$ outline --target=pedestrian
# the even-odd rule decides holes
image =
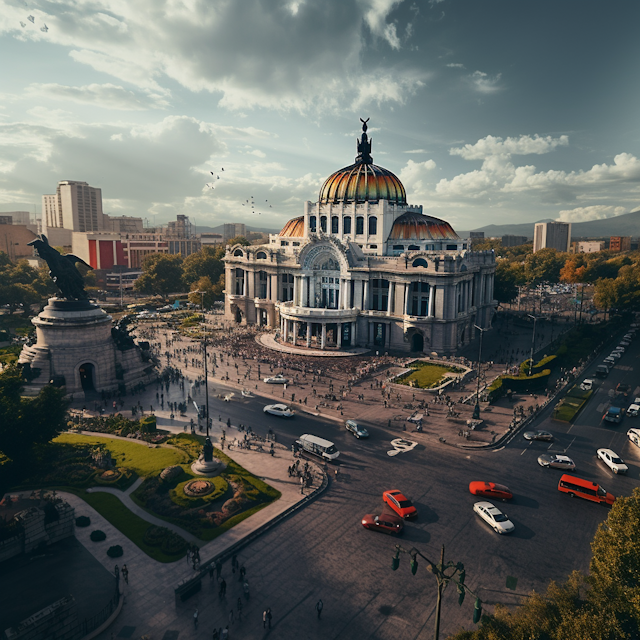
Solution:
[[[230,608],[228,616],[228,621],[230,626],[233,623],[234,619],[234,613],[233,608]]]
[[[121,572],[126,584],[128,584],[128,569],[125,563],[122,568]]]
[[[243,609],[242,601],[240,597],[238,597],[237,600],[237,605],[236,605],[238,613],[238,621],[240,622],[242,618],[242,607]]]
[[[263,613],[263,629],[266,628],[267,624],[267,615],[268,611],[266,608]]]
[[[320,598],[316,604],[317,618],[320,619],[321,617],[322,612],[323,608],[323,602]]]
[[[228,624],[222,632],[221,637],[222,640],[228,640],[229,634],[229,628]]]
[[[187,557],[187,564],[190,564],[191,556],[191,547],[189,544],[187,547],[186,559]]]
[[[218,628],[214,628],[212,634],[212,640],[219,640],[220,636],[220,634]]]
[[[240,568],[239,573],[239,580],[242,582],[244,579],[246,574],[246,570],[244,565],[243,564]]]
[[[199,614],[198,609],[196,609],[194,615],[193,614],[194,627],[197,631],[198,625],[198,618]]]
[[[269,607],[266,612],[267,622],[269,630],[271,628],[272,614],[271,610]]]

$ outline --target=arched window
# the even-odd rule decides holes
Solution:
[[[315,233],[317,228],[317,221],[316,216],[310,216],[309,220],[310,230],[311,232]]]
[[[327,229],[327,217],[325,216],[321,216],[320,220],[320,224],[322,232],[326,233]]]
[[[266,271],[258,271],[259,279],[259,284],[258,297],[261,299],[267,299],[267,293],[268,275]]]
[[[339,220],[337,216],[332,216],[331,221],[331,233],[334,234],[338,234],[339,224]]]
[[[423,258],[417,258],[417,259],[413,261],[412,266],[415,267],[423,267],[427,269],[428,265],[427,261]]]
[[[356,218],[356,235],[362,235],[364,232],[364,219],[361,215]]]
[[[389,297],[389,281],[385,279],[373,279],[371,282],[371,309],[378,311],[387,311],[389,302],[388,295]]]
[[[267,258],[267,254],[263,251],[259,251],[256,255],[256,259],[265,259]]]
[[[376,235],[377,233],[377,217],[371,215],[368,219],[368,234],[371,235]]]
[[[243,257],[244,255],[243,251],[240,249],[236,249],[233,254],[234,257]]]
[[[417,251],[421,248],[417,245],[409,245],[408,250],[411,251]]]
[[[343,218],[343,233],[346,234],[350,234],[352,231],[352,218],[349,216],[347,216]]]
[[[422,282],[413,282],[411,285],[409,295],[409,308],[411,316],[427,316],[428,314],[430,288],[428,283]]]
[[[235,295],[240,295],[240,296],[244,295],[244,288],[245,274],[244,270],[240,268],[235,268]]]

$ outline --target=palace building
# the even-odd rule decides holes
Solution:
[[[245,247],[240,245],[228,247],[225,257],[225,315],[239,324],[254,324],[275,328],[277,340],[298,346],[324,350],[359,346],[387,350],[451,354],[474,338],[475,326],[489,328],[496,304],[493,298],[495,259],[493,251],[473,251],[469,240],[461,239],[446,221],[423,214],[422,205],[408,205],[404,186],[393,173],[374,164],[365,121],[361,138],[357,141],[356,163],[334,173],[322,184],[317,203],[305,202],[303,215],[290,220],[278,234],[271,235],[267,245]]]

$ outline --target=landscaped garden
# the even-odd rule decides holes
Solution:
[[[451,378],[453,374],[463,374],[465,370],[455,366],[432,363],[420,360],[408,364],[411,371],[397,377],[393,382],[418,388],[425,389],[435,388],[441,386],[445,382],[447,377]]]
[[[236,524],[280,497],[280,493],[250,473],[218,450],[213,453],[227,465],[218,477],[208,478],[195,475],[189,466],[199,456],[203,441],[201,437],[182,434],[171,437],[167,446],[151,446],[132,440],[64,433],[54,439],[47,449],[47,459],[34,466],[28,480],[15,489],[55,488],[75,493],[94,508],[148,555],[162,562],[171,562],[183,556],[188,544],[182,537],[163,527],[156,527],[133,513],[113,494],[101,492],[85,492],[89,487],[110,487],[124,491],[140,477],[145,479],[132,494],[131,498],[143,508],[158,517],[178,526],[204,541],[213,539]]]
[[[576,384],[569,391],[558,406],[554,410],[553,418],[563,421],[569,422],[573,421],[579,412],[584,406],[593,394],[592,390],[587,391],[583,390]]]

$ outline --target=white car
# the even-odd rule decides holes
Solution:
[[[622,340],[619,344],[619,346],[625,347],[629,347],[630,346],[630,342],[625,340]]]
[[[585,379],[580,385],[580,389],[585,391],[589,391],[593,389],[594,380],[590,379]]]
[[[281,374],[277,374],[276,376],[267,377],[263,379],[264,382],[270,384],[284,384],[288,383],[288,379]]]
[[[294,416],[294,412],[285,404],[272,404],[264,407],[263,411],[268,414],[281,417],[289,418]]]
[[[493,528],[496,533],[505,534],[514,531],[515,527],[513,523],[508,519],[507,515],[502,513],[499,509],[489,502],[476,502],[473,507],[474,512],[484,520],[487,524]]]
[[[614,452],[610,449],[598,449],[597,454],[598,458],[604,462],[615,474],[626,474],[628,470],[627,464],[625,465],[623,460]]]
[[[621,354],[617,351],[613,351],[612,353],[611,351],[610,357],[611,357],[617,360],[617,359],[621,358]]]
[[[632,403],[629,407],[626,412],[627,416],[633,417],[637,417],[639,415],[640,411],[640,404]]]
[[[618,346],[614,348],[614,351],[619,353],[624,354],[625,350],[624,346]]]
[[[627,436],[630,441],[635,445],[639,447],[640,447],[640,429],[636,429],[634,428],[627,431]]]
[[[575,470],[575,463],[570,457],[563,455],[543,454],[538,457],[538,464],[543,467],[561,469],[571,471]]]

